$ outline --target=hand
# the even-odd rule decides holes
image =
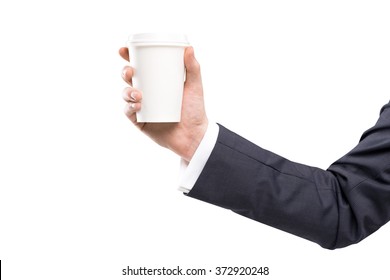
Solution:
[[[138,123],[136,117],[136,112],[140,110],[142,105],[142,91],[132,87],[132,77],[135,70],[129,66],[124,67],[122,74],[123,79],[131,86],[124,89],[123,94],[123,99],[127,102],[124,110],[126,115],[135,126],[160,145],[173,151],[187,161],[190,161],[201,141],[206,131],[208,125],[208,121],[204,106],[203,89],[199,64],[195,58],[193,47],[187,47],[184,56],[184,62],[186,69],[186,80],[184,84],[184,89],[182,105],[181,122],[177,123]],[[130,62],[128,48],[121,48],[119,51],[120,56]]]

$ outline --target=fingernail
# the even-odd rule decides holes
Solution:
[[[136,92],[134,91],[133,90],[130,94],[130,96],[131,100],[136,101]]]
[[[126,70],[125,68],[122,72],[122,77],[125,78],[126,76]]]

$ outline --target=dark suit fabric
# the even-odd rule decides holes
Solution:
[[[344,247],[358,242],[378,229],[390,219],[390,103],[382,108],[379,120],[373,127],[364,133],[356,147],[325,170],[293,162],[257,146],[238,135],[221,126],[216,144],[200,176],[188,196],[226,208],[244,216],[307,239],[329,249]]]

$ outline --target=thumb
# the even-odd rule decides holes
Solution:
[[[194,55],[194,51],[193,47],[188,47],[185,49],[184,58],[184,62],[186,69],[186,83],[201,83],[201,79],[200,66]]]

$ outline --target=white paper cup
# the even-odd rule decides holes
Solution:
[[[134,75],[132,79],[133,86],[143,92],[141,109],[137,114],[137,122],[180,122],[183,91],[185,70],[184,63],[184,48],[190,45],[185,35],[177,34],[148,33],[130,35],[128,43],[130,58],[130,63],[134,70]]]

